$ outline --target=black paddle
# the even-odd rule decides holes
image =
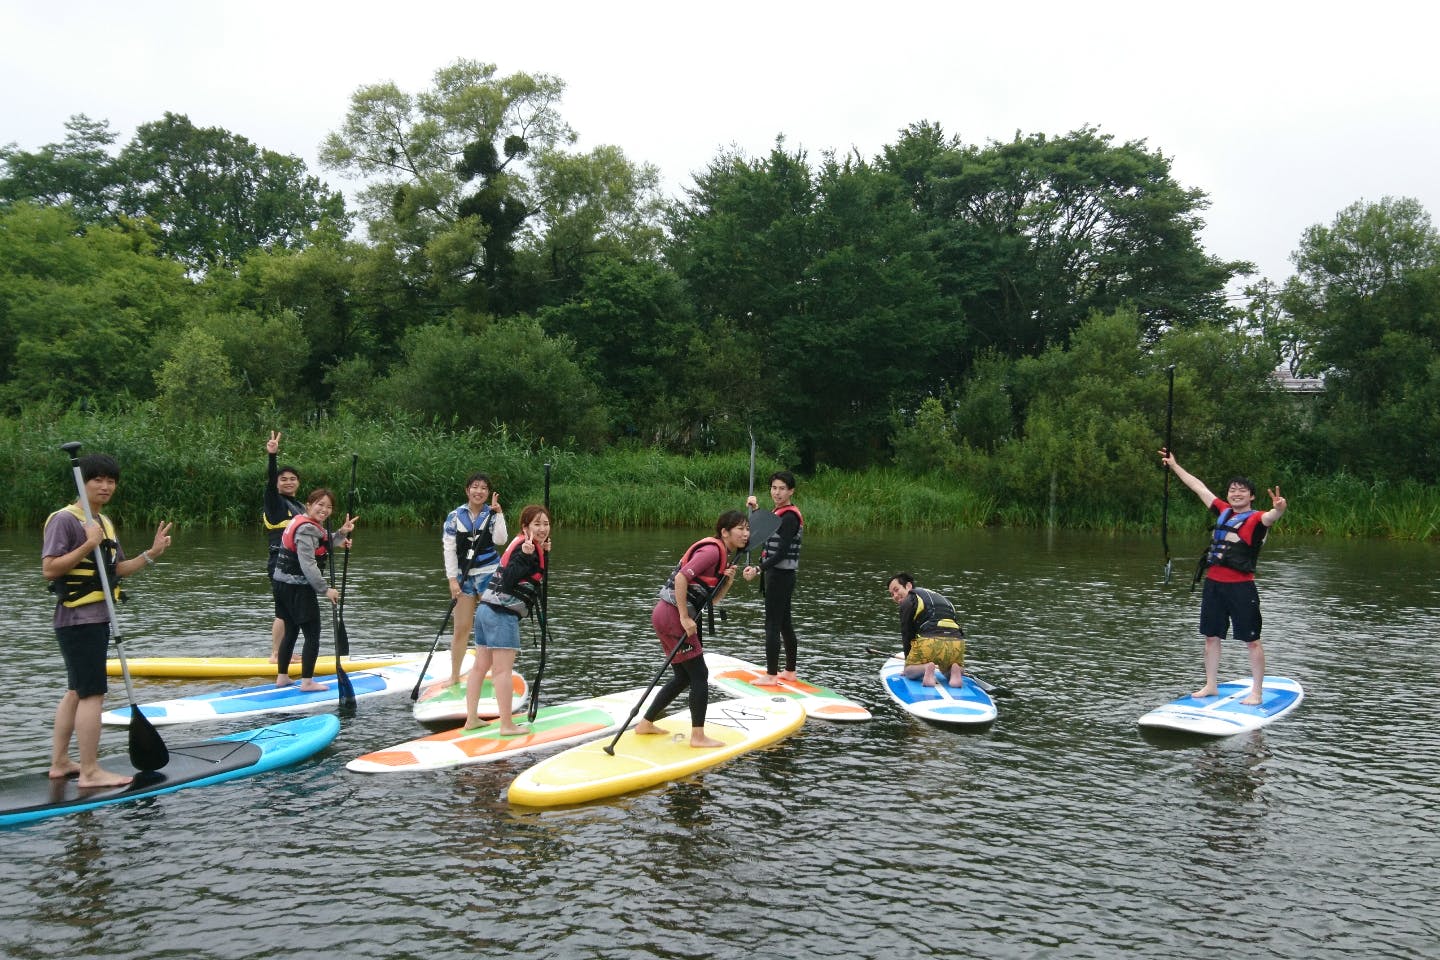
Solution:
[[[993,685],[966,670],[965,675],[969,677],[976,686],[988,695],[1002,698],[1015,696],[1014,692],[1007,687]],[[871,654],[904,661],[904,653],[888,653],[872,647],[866,647],[865,651]]]
[[[418,700],[419,693],[434,653],[438,647],[441,636],[450,619],[458,599],[451,599],[447,611],[437,631],[435,639],[420,672],[417,682],[410,695],[412,701]]]
[[[603,748],[607,755],[614,756],[614,748],[621,736],[626,731],[664,672],[670,667],[676,654],[687,644],[688,637],[681,639],[671,651],[619,729],[610,743]],[[722,575],[707,596],[704,605],[710,606],[714,597],[725,582],[725,577]],[[721,569],[729,566],[729,557],[727,553]],[[677,595],[677,603],[687,602],[685,598]],[[699,621],[697,616],[697,636],[699,632]],[[703,609],[699,612],[703,614]]]
[[[528,712],[528,721],[533,723],[536,718],[540,701],[540,691],[545,669],[548,643],[548,572],[551,558],[547,554],[540,557],[542,564],[539,611],[540,656],[530,694],[530,702]],[[548,517],[550,508],[550,494],[551,464],[547,461],[544,465],[544,483],[543,504]]]
[[[1162,544],[1165,554],[1164,583],[1169,584],[1172,572],[1172,562],[1168,540],[1168,508],[1171,471],[1163,462],[1160,466],[1165,472],[1164,498],[1162,512]],[[1165,450],[1167,454],[1171,453],[1174,394],[1174,380],[1175,364],[1171,363],[1167,368],[1169,382],[1165,434]]]
[[[131,678],[106,566],[101,549],[97,545],[93,555],[109,620],[110,636],[120,660],[130,711],[128,746],[130,764],[139,771],[149,773],[161,770],[169,763],[168,749],[151,722],[141,711],[135,700]],[[91,510],[78,455],[81,446],[80,442],[66,442],[60,448],[69,455],[79,501],[87,524],[96,520]]]
[[[342,566],[340,593],[335,640],[335,647],[338,670],[340,656],[349,656],[350,650],[348,630],[344,622],[344,610],[348,572],[348,564],[350,557],[349,538],[348,534]],[[352,453],[352,469],[350,486],[347,496],[345,515],[347,522],[353,513],[354,502],[356,495],[356,472],[359,454]]]
[[[357,703],[353,685],[342,665],[342,656],[349,653],[348,632],[344,625],[342,615],[350,549],[347,543],[343,564],[339,602],[332,604],[332,627],[334,634],[336,679],[338,695],[338,705],[341,711],[352,712],[356,709]],[[352,469],[351,486],[347,498],[352,503],[347,503],[346,518],[348,522],[355,492],[355,477],[358,455],[352,453]],[[333,588],[334,565],[332,561],[329,570]],[[331,536],[327,519],[326,527],[327,537]]]

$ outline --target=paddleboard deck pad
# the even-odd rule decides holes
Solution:
[[[903,677],[904,663],[897,657],[892,657],[880,668],[880,682],[894,702],[908,714],[934,723],[952,726],[980,726],[991,723],[997,718],[998,712],[992,699],[967,673],[959,690],[949,686],[943,674],[937,671],[935,686],[926,687],[921,680]]]
[[[147,774],[133,769],[124,756],[103,759],[101,764],[108,770],[132,775],[135,779],[126,786],[81,789],[74,778],[52,780],[43,771],[0,779],[0,826],[18,824],[246,777],[303,761],[328,746],[339,732],[340,724],[336,715],[326,714],[296,719],[199,742],[168,746],[170,760],[162,770]]]
[[[337,707],[339,698],[336,675],[316,675],[315,680],[324,685],[324,690],[302,691],[298,682],[279,688],[273,684],[227,689],[139,705],[139,710],[156,726],[240,718],[280,712],[302,712]],[[348,674],[356,700],[410,692],[420,678],[421,660]],[[102,724],[129,726],[131,707],[127,705],[101,714]],[[434,662],[425,676],[432,681],[439,679],[442,671],[449,672],[448,662],[442,667]]]
[[[802,725],[806,714],[795,699],[770,695],[709,703],[704,731],[725,745],[714,748],[690,747],[690,720],[688,710],[659,720],[663,734],[640,736],[629,730],[621,734],[611,755],[604,751],[611,739],[593,740],[547,758],[522,772],[508,787],[508,800],[515,805],[543,807],[580,803],[619,795],[668,782],[716,765],[786,737]]]
[[[538,708],[534,721],[527,724],[517,715],[517,722],[526,727],[526,733],[509,736],[500,734],[497,722],[467,729],[462,727],[414,740],[383,750],[365,754],[349,762],[346,767],[353,771],[369,773],[388,773],[432,770],[499,760],[548,748],[566,746],[613,734],[629,717],[631,725],[637,721],[645,706],[640,699],[647,694],[644,687],[603,696]],[[646,701],[653,700],[653,691]]]
[[[467,679],[453,685],[446,683],[448,676],[423,688],[412,709],[415,719],[423,724],[441,724],[462,723],[466,718],[466,695]],[[483,682],[477,707],[477,715],[483,718],[494,718],[500,715],[491,676],[487,674]],[[520,673],[512,671],[512,714],[521,714],[528,703],[529,691],[527,682]]]
[[[1294,711],[1303,700],[1304,692],[1299,682],[1289,678],[1267,675],[1264,679],[1262,702],[1256,706],[1241,703],[1251,692],[1253,684],[1251,678],[1243,678],[1218,685],[1218,693],[1215,697],[1197,698],[1187,695],[1155,709],[1139,718],[1138,723],[1142,728],[1169,730],[1206,736],[1221,737],[1258,729]]]
[[[861,705],[828,688],[811,684],[802,680],[786,680],[777,677],[776,685],[758,685],[754,682],[766,676],[764,669],[756,664],[725,655],[707,652],[705,658],[712,685],[734,696],[784,696],[799,702],[807,717],[844,722],[866,721],[872,718],[870,711]]]
[[[183,678],[273,677],[278,673],[276,664],[264,657],[127,657],[131,676]],[[340,658],[346,673],[425,659],[427,653],[423,652],[358,654]],[[119,658],[110,658],[106,664],[107,675],[114,677],[123,675]],[[288,675],[295,678],[300,676],[302,667],[297,657],[289,664]],[[333,668],[333,653],[320,658],[318,669]]]

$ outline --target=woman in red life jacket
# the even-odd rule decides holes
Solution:
[[[652,613],[652,625],[667,656],[681,644],[671,661],[672,676],[660,690],[634,731],[638,735],[660,734],[666,732],[654,722],[677,696],[688,688],[692,747],[718,747],[724,744],[704,734],[704,725],[708,702],[708,673],[701,644],[699,622],[705,607],[722,601],[737,572],[728,555],[745,547],[749,538],[748,517],[740,511],[732,510],[721,514],[717,521],[715,536],[696,542],[684,554],[661,591]],[[751,580],[755,574],[753,568],[747,568],[744,575]]]
[[[474,620],[474,639],[476,654],[467,682],[465,728],[479,727],[482,723],[477,714],[479,697],[485,675],[490,673],[499,711],[500,734],[513,735],[527,732],[512,719],[513,666],[521,644],[519,620],[534,613],[538,607],[548,554],[551,548],[551,517],[546,507],[531,503],[521,511],[520,532],[510,543],[480,597]]]
[[[301,690],[310,691],[327,689],[313,679],[319,648],[321,622],[318,596],[326,596],[333,605],[339,603],[339,591],[329,585],[323,572],[334,544],[325,524],[334,511],[335,495],[327,488],[316,488],[307,499],[305,512],[290,520],[281,538],[281,546],[273,575],[276,617],[282,621],[284,630],[277,656],[277,688],[291,684],[288,671],[297,637],[303,631]],[[359,517],[347,517],[344,524],[335,532],[341,549],[350,546],[348,536]]]
[[[1232,625],[1236,639],[1246,644],[1252,671],[1252,690],[1241,702],[1252,706],[1262,703],[1266,660],[1260,637],[1262,620],[1254,567],[1268,530],[1285,514],[1288,504],[1277,487],[1268,491],[1273,506],[1262,514],[1253,507],[1256,496],[1255,484],[1243,477],[1234,477],[1227,486],[1227,497],[1221,500],[1201,481],[1180,466],[1171,451],[1161,449],[1162,462],[1218,516],[1211,543],[1201,562],[1205,580],[1202,596],[1199,628],[1205,639],[1204,666],[1206,683],[1191,695],[1196,698],[1216,697],[1221,643]]]

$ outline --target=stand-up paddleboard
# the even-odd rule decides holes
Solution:
[[[613,734],[628,717],[633,725],[645,708],[635,709],[646,689],[638,688],[618,693],[539,708],[534,721],[525,726],[527,733],[509,736],[501,735],[496,722],[470,729],[458,728],[407,742],[387,749],[366,754],[349,762],[347,768],[356,772],[379,773],[422,771],[499,760],[552,747],[566,746]]]
[[[335,707],[339,703],[336,676],[332,674],[314,677],[326,689],[315,691],[302,691],[297,682],[280,688],[270,684],[241,688],[233,688],[140,705],[139,710],[156,726],[240,718],[280,712],[301,712]],[[420,677],[421,660],[348,674],[356,699],[407,693],[413,689]],[[128,726],[132,707],[126,706],[102,713],[101,718],[103,724]],[[434,662],[426,676],[430,679],[438,679],[441,672],[450,670],[448,662],[442,667]]]
[[[1137,723],[1142,727],[1218,737],[1254,730],[1267,725],[1295,710],[1303,700],[1304,690],[1297,681],[1283,677],[1266,675],[1264,679],[1263,698],[1260,705],[1245,705],[1240,702],[1250,694],[1254,681],[1247,677],[1218,685],[1218,693],[1215,697],[1197,698],[1187,695],[1153,710],[1141,717]]]
[[[334,713],[296,719],[195,743],[168,745],[169,763],[156,773],[134,771],[124,757],[105,758],[101,764],[110,771],[132,773],[135,779],[126,786],[81,789],[74,778],[52,780],[43,771],[0,779],[0,826],[13,825],[245,777],[302,761],[328,746],[335,738],[341,725]]]
[[[734,657],[708,652],[704,655],[712,685],[734,696],[783,696],[798,700],[807,717],[838,721],[864,721],[872,718],[870,711],[863,706],[828,688],[811,684],[801,680],[788,680],[777,678],[776,685],[757,685],[755,681],[765,676],[765,670],[757,665]]]
[[[424,687],[412,709],[415,719],[423,724],[434,725],[461,723],[466,719],[466,693],[468,678],[456,684],[447,684],[448,676]],[[477,715],[483,718],[498,718],[499,712],[491,675],[487,674],[483,681],[477,706]],[[518,671],[512,671],[512,714],[521,714],[528,703],[529,694],[528,683]]]
[[[686,710],[656,722],[666,733],[641,737],[630,730],[621,734],[612,755],[605,752],[609,739],[593,740],[542,760],[518,775],[507,790],[510,803],[538,807],[572,804],[619,795],[674,780],[782,739],[803,725],[805,714],[798,701],[783,697],[755,697],[709,703],[704,732],[725,745],[714,748],[690,747],[690,717]]]
[[[277,674],[276,664],[264,657],[129,657],[128,663],[132,676],[184,678],[271,677]],[[356,654],[341,658],[341,664],[347,673],[421,660],[427,656],[423,652],[391,652],[368,654]],[[119,659],[108,659],[106,667],[108,676],[122,676],[122,671]],[[300,676],[302,667],[299,659],[293,659],[287,673],[296,679]],[[320,665],[333,664],[333,655],[321,657]]]
[[[964,676],[962,685],[958,690],[949,686],[943,673],[937,670],[934,687],[926,687],[920,679],[910,679],[903,676],[904,663],[897,657],[892,657],[880,668],[880,680],[890,697],[906,712],[921,719],[950,726],[978,726],[992,723],[998,714],[994,701],[975,681],[968,673]]]

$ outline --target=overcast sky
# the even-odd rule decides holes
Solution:
[[[1303,231],[1358,200],[1410,195],[1440,218],[1440,72],[1434,68],[1437,8],[1423,2],[1131,2],[1124,0],[1055,3],[869,2],[550,0],[546,2],[371,2],[172,0],[0,0],[0,141],[31,149],[64,139],[63,122],[74,113],[107,120],[125,143],[138,125],[170,111],[244,136],[263,147],[299,156],[335,188],[352,184],[317,165],[318,144],[341,121],[356,87],[387,80],[412,93],[427,88],[436,69],[463,57],[496,64],[501,72],[550,73],[567,82],[562,113],[580,135],[579,149],[615,143],[633,160],[655,164],[674,195],[724,147],[763,156],[781,133],[791,148],[875,155],[908,124],[929,119],[974,145],[1035,132],[1057,137],[1088,123],[1121,140],[1142,139],[1171,159],[1178,182],[1209,194],[1205,248],[1219,258],[1253,260],[1262,275],[1281,282]]]

